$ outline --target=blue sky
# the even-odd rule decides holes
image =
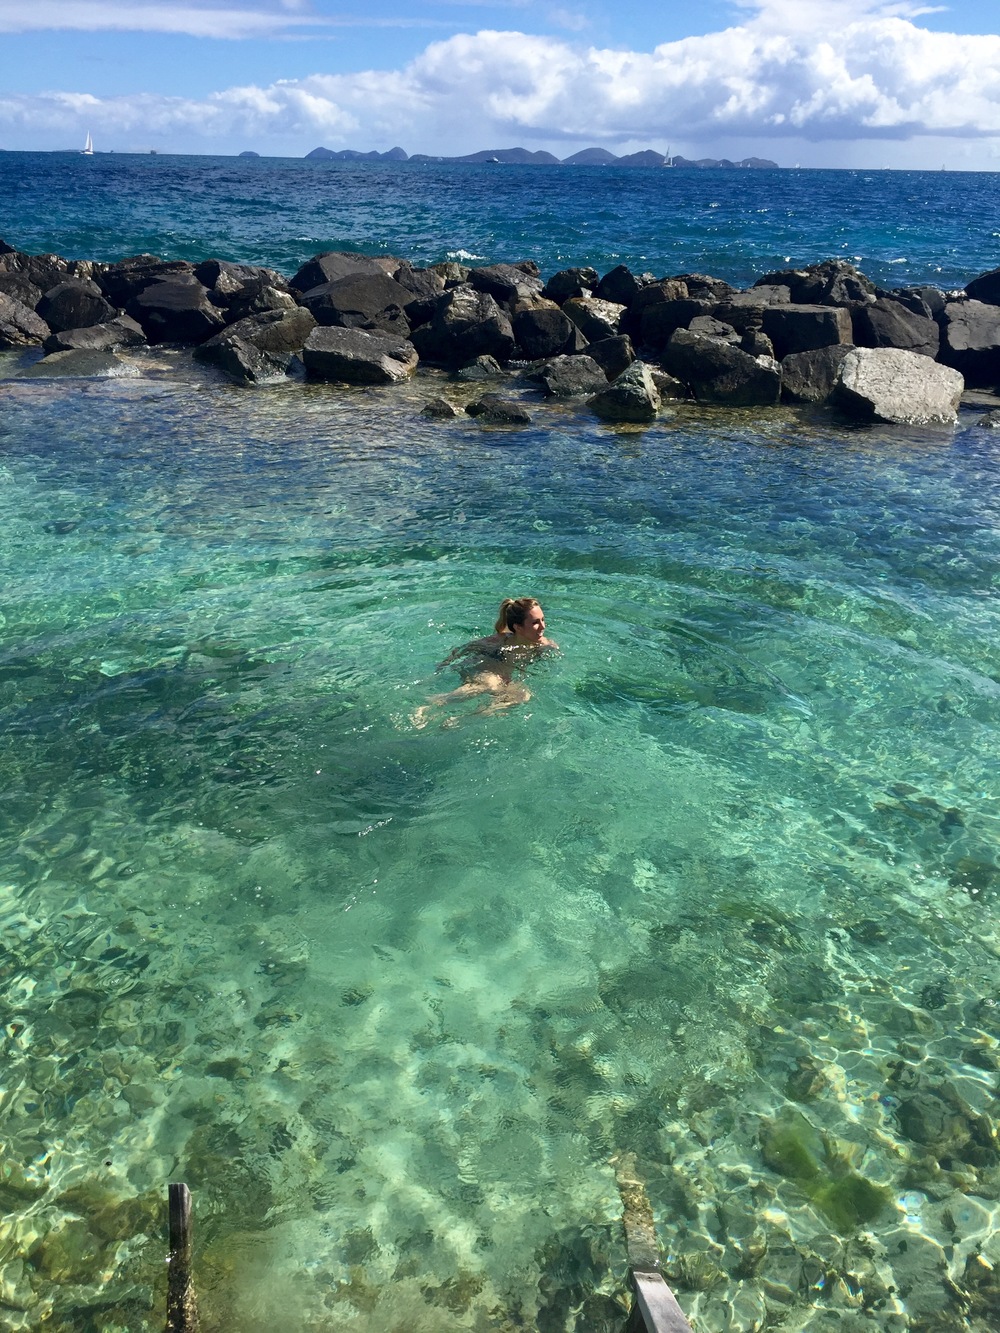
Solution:
[[[0,0],[0,148],[65,149],[92,132],[98,149],[231,153],[251,148],[264,154],[301,156],[317,145],[453,153],[520,144],[565,156],[593,143],[620,153],[646,147],[693,156],[766,156],[784,165],[939,167],[1000,170],[1000,9],[994,0],[962,0],[939,7],[901,0],[705,0],[697,6],[658,0],[347,0]]]

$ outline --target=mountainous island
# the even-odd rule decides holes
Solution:
[[[668,156],[652,150],[645,150],[617,157],[604,148],[593,147],[582,150],[562,160],[543,150],[533,152],[522,147],[483,150],[463,156],[446,156],[422,154],[409,155],[399,146],[384,152],[370,151],[366,152],[350,149],[333,150],[319,146],[304,156],[308,159],[348,161],[359,160],[408,161],[418,163],[443,163],[594,166],[655,167],[746,169],[775,169],[779,164],[767,159],[749,157],[735,162],[728,159],[703,158],[694,160],[678,155]]]

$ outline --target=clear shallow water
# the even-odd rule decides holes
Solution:
[[[397,254],[419,264],[460,257],[478,263],[534,259],[547,275],[566,265],[593,265],[602,273],[618,263],[658,274],[703,271],[745,286],[773,268],[841,256],[887,287],[928,282],[949,290],[996,266],[1000,218],[1000,175],[984,173],[885,171],[722,171],[317,162],[300,160],[156,156],[0,153],[0,236],[19,249],[110,261],[140,251],[197,261],[212,256],[273,266],[290,275],[315,252],[336,247]]]
[[[424,421],[416,412],[434,382],[374,393],[293,384],[253,394],[222,385],[157,352],[147,380],[0,386],[3,758],[0,1000],[4,1022],[3,1327],[154,1329],[162,1325],[164,1181],[187,1178],[197,1196],[200,1296],[208,1328],[612,1328],[626,1263],[612,1158],[635,1152],[681,1301],[707,1329],[988,1328],[996,1210],[997,967],[1000,482],[988,432],[833,431],[825,417],[683,411],[643,431],[611,431],[577,409],[537,410],[538,427],[513,433]],[[489,629],[501,594],[539,594],[564,654],[531,674],[531,703],[500,717],[454,709],[455,726],[414,727],[412,711],[453,678],[432,668],[456,642]]]

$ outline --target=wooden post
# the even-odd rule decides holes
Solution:
[[[629,1274],[636,1296],[624,1333],[692,1333],[692,1328],[667,1283],[660,1272],[660,1251],[653,1214],[644,1183],[638,1172],[636,1153],[622,1152],[612,1159],[623,1208],[623,1220],[629,1263]]]
[[[190,1190],[185,1183],[170,1183],[168,1187],[169,1231],[167,1310],[165,1333],[198,1333],[199,1321],[191,1271],[192,1241],[192,1202]]]

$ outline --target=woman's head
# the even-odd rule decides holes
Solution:
[[[520,638],[537,641],[544,637],[545,626],[544,615],[538,601],[530,596],[515,599],[507,598],[501,603],[499,615],[495,627],[497,633],[511,633]]]

